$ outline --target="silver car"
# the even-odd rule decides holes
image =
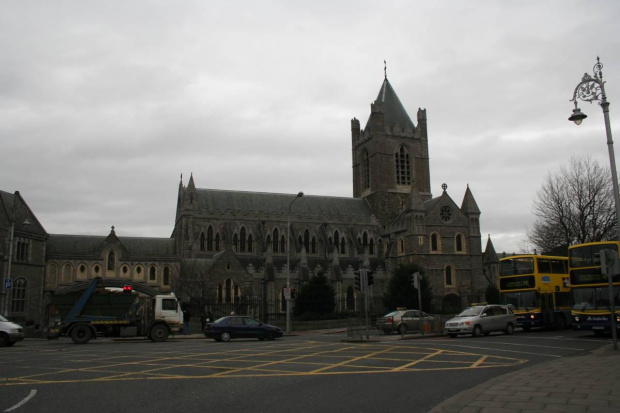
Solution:
[[[402,334],[408,331],[421,331],[423,327],[423,323],[432,321],[434,318],[427,314],[418,310],[408,310],[398,309],[387,314],[377,320],[377,328],[387,334],[395,332]]]
[[[516,325],[515,315],[508,306],[502,305],[476,305],[466,309],[456,316],[445,323],[444,330],[450,337],[456,337],[460,334],[471,334],[475,337],[483,335],[488,335],[492,332],[501,331],[507,334],[512,334]]]

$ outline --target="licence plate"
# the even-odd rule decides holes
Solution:
[[[594,326],[593,325],[592,330],[603,330],[604,328],[604,326]]]

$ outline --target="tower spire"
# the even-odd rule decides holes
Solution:
[[[387,64],[385,59],[384,61],[384,74],[386,81],[387,79]]]

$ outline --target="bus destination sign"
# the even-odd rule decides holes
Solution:
[[[513,290],[535,288],[535,276],[519,276],[517,277],[500,277],[500,290]]]

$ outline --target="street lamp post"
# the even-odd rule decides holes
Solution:
[[[585,72],[581,81],[576,87],[572,99],[575,105],[572,115],[567,120],[572,121],[579,126],[587,116],[579,110],[577,103],[577,99],[588,102],[599,101],[602,108],[604,117],[612,181],[617,223],[617,230],[620,234],[620,197],[611,129],[609,115],[609,103],[607,99],[605,91],[602,71],[603,65],[597,56],[597,63],[593,66],[594,77]],[[614,350],[618,350],[617,340],[615,308],[612,279],[612,274],[608,273],[609,287],[610,312],[612,336]],[[616,239],[620,239],[618,234]]]
[[[11,278],[11,271],[13,250],[15,219],[14,218],[11,222],[10,228],[9,245],[7,269],[6,275],[4,283],[5,293],[5,298],[4,303],[5,307],[3,312],[5,317],[9,318],[9,297],[10,291],[9,286],[12,281]]]
[[[291,201],[288,208],[287,215],[287,278],[286,287],[289,293],[285,295],[286,303],[286,333],[290,335],[291,329],[291,307],[290,284],[290,218],[292,206],[295,201],[299,198],[303,197],[304,193],[300,191]]]

